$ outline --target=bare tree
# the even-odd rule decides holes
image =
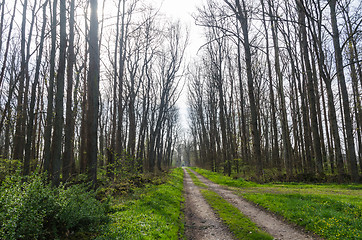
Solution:
[[[97,12],[98,0],[90,0],[90,7],[91,11],[90,18],[89,43],[89,67],[87,79],[87,87],[88,93],[87,106],[87,117],[86,121],[87,129],[87,144],[86,153],[88,165],[88,175],[94,186],[96,186],[97,178],[97,142],[98,120],[99,92],[99,76],[100,60],[99,56],[98,35],[98,19]]]

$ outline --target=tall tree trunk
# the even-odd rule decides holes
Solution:
[[[342,151],[339,133],[336,113],[334,100],[334,96],[331,84],[332,79],[331,78],[328,71],[325,60],[325,56],[322,45],[322,21],[321,17],[318,21],[318,32],[314,31],[315,36],[313,41],[316,54],[318,62],[319,69],[319,73],[321,77],[321,81],[323,80],[326,86],[327,97],[328,111],[329,120],[331,132],[335,147],[334,150],[335,153],[333,154],[332,144],[332,140],[329,140],[328,134],[327,117],[326,112],[326,108],[324,107],[325,122],[328,141],[329,155],[332,172],[334,168],[334,154],[336,159],[337,165],[337,170],[339,175],[339,179],[340,183],[343,180],[344,170],[342,155]],[[318,8],[320,17],[322,14],[322,10],[320,5],[318,1]],[[323,91],[321,91],[322,95],[323,106],[325,106],[324,100],[324,96]],[[321,89],[322,87],[322,81],[321,83]]]
[[[63,103],[64,95],[65,66],[66,62],[66,46],[67,42],[66,37],[66,5],[65,0],[60,0],[60,47],[59,64],[56,81],[56,90],[57,88],[55,99],[55,110],[54,129],[52,143],[52,178],[52,182],[54,186],[58,186],[60,182],[60,175],[61,167],[62,163],[61,154],[63,139],[63,131],[64,119],[63,115],[64,111]]]
[[[273,40],[275,60],[275,71],[277,76],[278,82],[277,86],[279,98],[279,105],[281,113],[282,138],[284,147],[283,150],[284,159],[286,166],[287,177],[290,178],[293,170],[292,159],[291,147],[289,130],[287,116],[284,91],[283,90],[283,78],[282,73],[280,67],[280,62],[279,51],[280,51],[278,42],[277,29],[276,23],[274,15],[275,13],[272,12],[272,3],[273,2],[269,1],[269,14],[271,18],[271,27]]]
[[[89,44],[88,43],[89,31],[88,20],[86,17],[84,22],[85,26],[85,50],[83,76],[83,85],[82,106],[81,122],[80,137],[80,172],[82,173],[86,173],[87,169],[87,128],[86,124],[87,114],[87,100],[88,96],[87,77],[88,65],[87,67],[88,59],[88,53],[89,55],[88,48]],[[85,15],[88,16],[88,4],[85,11]]]
[[[125,60],[126,38],[125,17],[126,13],[125,0],[122,0],[122,8],[121,29],[121,33],[119,47],[119,61],[118,82],[118,121],[117,125],[116,142],[116,153],[120,156],[124,146],[123,145],[122,140],[123,142],[123,103],[122,103],[124,72]]]
[[[118,60],[117,62],[118,55],[119,33],[119,23],[120,15],[121,1],[123,0],[119,0],[118,3],[117,17],[116,24],[116,37],[115,41],[114,58],[114,64],[113,68],[114,68],[113,90],[113,102],[112,123],[111,138],[110,147],[107,152],[108,163],[107,168],[107,174],[112,180],[114,177],[114,170],[113,172],[114,167],[115,157],[116,144],[117,122],[117,103],[118,105],[117,96],[117,91],[118,69]]]
[[[3,58],[3,63],[1,68],[0,79],[0,87],[1,87],[4,76],[6,70],[6,66],[9,49],[10,47],[11,35],[13,28],[14,19],[16,14],[16,10],[17,0],[15,0],[14,3],[12,15],[9,26],[9,31],[8,33],[6,46],[5,51]],[[2,9],[3,12],[5,6],[3,6]],[[3,34],[1,30],[1,39]],[[5,0],[3,2],[4,5],[5,1]]]
[[[245,58],[246,67],[247,75],[248,91],[250,108],[251,116],[251,123],[253,139],[253,150],[256,166],[256,171],[259,178],[263,178],[263,168],[261,155],[260,142],[260,135],[258,123],[258,114],[256,102],[254,94],[254,82],[252,70],[252,60],[249,40],[248,25],[247,12],[244,0],[243,0],[241,6],[240,0],[236,0],[236,5],[231,4],[228,0],[223,0],[234,12],[239,22],[240,22],[243,34],[243,42]]]
[[[69,33],[68,55],[67,60],[67,90],[66,113],[65,140],[65,143],[63,156],[62,175],[63,181],[67,181],[69,179],[72,169],[74,158],[73,152],[74,144],[74,127],[73,120],[74,116],[72,108],[73,79],[73,72],[75,59],[74,46],[74,24],[75,0],[70,0]]]
[[[352,84],[354,103],[354,113],[355,111],[357,129],[356,130],[357,134],[358,148],[358,159],[361,171],[362,171],[362,128],[362,116],[361,97],[359,92],[358,81],[358,72],[359,74],[360,82],[362,85],[362,72],[360,62],[358,56],[358,52],[356,49],[356,37],[353,29],[352,22],[349,15],[348,10],[344,10],[344,17],[347,28],[348,36],[348,42],[349,64],[351,73]]]
[[[241,57],[241,41],[242,40],[238,39],[237,50],[237,58],[238,74],[240,93],[240,120],[241,126],[240,133],[241,131],[242,155],[242,160],[245,164],[249,162],[248,145],[248,137],[246,120],[245,111],[244,93],[242,72]],[[279,162],[279,156],[278,141],[276,140],[274,147],[275,147],[275,151],[274,156],[277,157],[277,165]],[[275,135],[273,139],[277,139],[277,135]],[[239,34],[239,28],[238,30],[238,36]],[[276,122],[272,122],[275,123],[276,125]],[[276,118],[273,119],[276,120]],[[274,99],[274,94],[273,97]]]
[[[29,174],[29,170],[31,157],[31,149],[32,141],[35,136],[33,136],[34,118],[35,114],[34,111],[35,107],[36,89],[39,81],[40,69],[42,59],[44,42],[44,38],[46,25],[47,21],[46,14],[46,10],[47,2],[45,2],[43,6],[43,21],[40,39],[39,49],[39,53],[37,57],[37,61],[36,66],[34,81],[32,85],[32,89],[30,106],[29,113],[29,119],[27,131],[27,139],[25,147],[24,170],[24,174],[27,175]]]
[[[333,42],[335,53],[335,58],[337,73],[337,78],[340,84],[343,103],[344,114],[345,122],[345,128],[347,137],[348,155],[347,153],[348,158],[349,168],[353,183],[354,182],[358,182],[359,180],[355,148],[353,133],[353,128],[351,119],[349,102],[347,89],[345,79],[343,67],[343,62],[342,53],[340,45],[339,34],[337,22],[336,11],[336,0],[331,0],[329,1],[331,20],[333,35]]]
[[[52,18],[51,27],[51,42],[50,65],[50,69],[49,82],[47,98],[47,114],[44,132],[44,171],[48,172],[49,176],[51,173],[51,138],[53,122],[53,112],[54,90],[55,68],[56,42],[57,36],[56,28],[57,24],[57,0],[53,0]]]
[[[99,92],[99,71],[100,65],[98,39],[98,21],[97,10],[98,0],[90,0],[90,7],[91,11],[90,20],[89,43],[89,64],[88,79],[87,83],[88,87],[88,93],[87,124],[87,146],[88,174],[90,180],[92,180],[94,188],[96,186],[97,176],[97,140],[98,118]]]
[[[279,157],[279,153],[278,134],[277,125],[276,110],[274,93],[273,84],[272,72],[270,56],[268,30],[265,17],[265,7],[264,0],[261,0],[263,11],[263,23],[266,36],[266,53],[268,70],[269,88],[269,95],[271,107],[271,130],[272,138],[271,136],[272,142],[272,162],[274,166],[278,168],[279,171],[281,171],[281,165]]]
[[[21,31],[21,71],[19,79],[19,83],[17,99],[16,118],[16,127],[14,139],[14,150],[13,157],[14,159],[23,160],[24,155],[25,127],[25,119],[23,113],[24,105],[23,107],[24,101],[24,86],[26,78],[27,72],[26,74],[27,69],[26,54],[26,40],[25,38],[27,17],[26,19],[27,11],[27,7],[28,1],[24,0],[23,5],[23,13]]]
[[[4,15],[5,4],[5,0],[3,0],[0,4],[1,13],[0,18],[0,52],[2,52],[2,47],[3,33],[4,21],[5,13]],[[1,87],[1,82],[0,85]]]
[[[298,12],[301,35],[301,48],[305,67],[306,75],[307,82],[308,96],[310,111],[311,123],[311,127],[313,138],[313,145],[316,162],[317,171],[318,175],[323,175],[323,163],[321,149],[320,139],[318,127],[316,107],[316,102],[315,98],[314,85],[311,64],[309,56],[308,43],[306,27],[305,15],[304,8],[302,0],[297,0]]]

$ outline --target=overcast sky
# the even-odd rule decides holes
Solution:
[[[160,12],[170,18],[174,21],[180,20],[181,25],[189,30],[189,43],[187,47],[184,60],[185,64],[189,64],[196,57],[198,49],[205,43],[202,36],[202,28],[195,25],[192,15],[197,12],[197,7],[202,6],[204,0],[146,0],[147,3],[151,3],[156,10],[160,8]],[[187,120],[188,116],[187,107],[187,86],[184,84],[184,88],[177,105],[180,111],[180,119],[182,127],[186,130],[188,125]],[[105,15],[115,16],[117,10],[111,2],[116,2],[118,1],[105,0]],[[101,0],[99,6],[99,14],[101,14],[101,9],[104,2]],[[183,83],[185,83],[185,79],[183,79]]]
[[[197,7],[201,6],[204,0],[154,0],[157,4],[162,4],[161,11],[171,17],[175,20],[179,19],[182,24],[188,28],[190,33],[189,40],[189,44],[186,52],[186,56],[185,61],[191,61],[191,59],[196,57],[197,51],[204,42],[201,33],[202,29],[194,24],[194,20],[191,16],[196,13]],[[187,127],[187,86],[185,86],[182,94],[178,102],[178,106],[180,110],[180,120],[183,127],[185,131]]]
[[[174,19],[180,19],[180,21],[190,29],[190,43],[189,47],[188,54],[195,54],[198,49],[202,44],[202,38],[200,32],[202,29],[194,24],[194,20],[191,15],[196,13],[197,7],[201,6],[204,0],[153,0],[156,2],[160,2],[162,6],[161,10]]]

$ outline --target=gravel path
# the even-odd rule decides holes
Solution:
[[[236,207],[246,216],[258,226],[263,230],[267,232],[272,235],[275,239],[286,240],[303,240],[320,239],[308,235],[305,233],[298,230],[294,227],[280,220],[276,217],[266,211],[259,208],[248,202],[241,197],[234,194],[229,190],[227,190],[221,186],[212,182],[206,178],[201,175],[190,169],[209,189],[217,193]]]
[[[215,214],[212,209],[207,203],[202,196],[197,186],[193,184],[191,177],[184,168],[184,180],[185,202],[185,211],[184,211],[186,223],[185,228],[185,234],[188,240],[225,240],[234,239],[232,235],[227,228]]]

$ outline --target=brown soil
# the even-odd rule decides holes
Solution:
[[[184,180],[185,202],[185,209],[184,211],[186,224],[185,225],[185,234],[188,240],[225,240],[234,239],[232,235],[227,228],[221,221],[214,213],[212,209],[207,203],[202,196],[197,186],[195,186],[186,170],[184,168]]]
[[[309,235],[300,230],[296,227],[289,224],[282,220],[278,217],[265,210],[252,204],[241,197],[236,195],[232,193],[232,191],[226,189],[219,185],[212,182],[206,178],[199,174],[191,170],[191,171],[195,173],[198,178],[211,190],[217,193],[226,200],[232,204],[259,227],[263,230],[271,235],[276,239],[285,240],[290,240],[321,239],[317,237]]]

